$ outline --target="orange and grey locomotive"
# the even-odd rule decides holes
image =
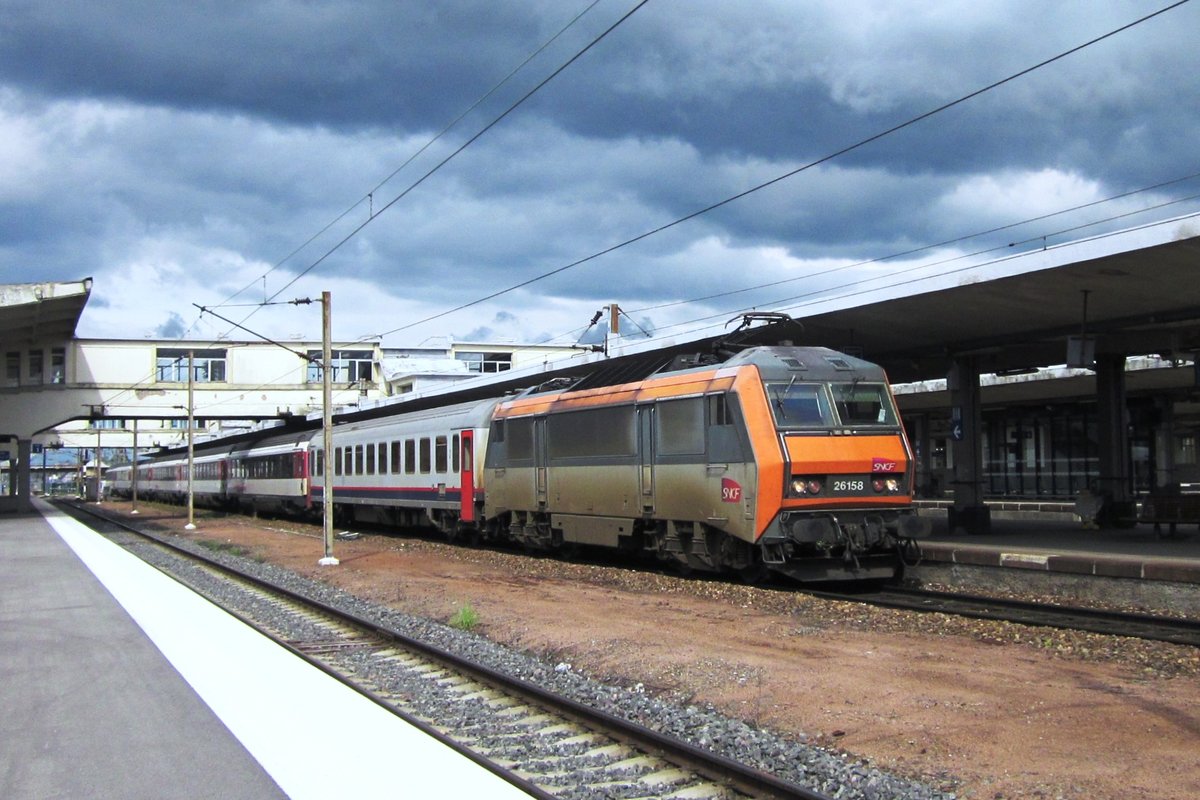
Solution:
[[[928,534],[929,525],[912,507],[913,471],[911,453],[883,371],[876,365],[825,348],[755,347],[717,364],[664,372],[635,383],[580,391],[534,392],[500,403],[494,412],[483,473],[487,492],[483,517],[515,540],[550,549],[574,543],[641,551],[696,569],[737,572],[749,577],[771,569],[803,581],[893,577],[904,541]]]

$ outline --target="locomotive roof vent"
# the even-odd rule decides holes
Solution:
[[[790,370],[798,371],[807,370],[807,366],[797,358],[793,357],[780,357],[780,359]]]
[[[852,371],[853,367],[843,358],[826,356],[825,360],[836,369],[840,371]]]

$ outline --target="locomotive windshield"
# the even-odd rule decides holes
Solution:
[[[884,384],[853,382],[841,383],[767,383],[767,391],[777,425],[781,429],[812,429],[873,426],[894,427],[898,426],[898,417],[891,397]]]

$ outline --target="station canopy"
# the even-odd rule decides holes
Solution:
[[[73,338],[81,315],[90,295],[93,279],[87,278],[79,281],[0,285],[0,341],[6,346],[18,347],[47,342],[68,342]]]

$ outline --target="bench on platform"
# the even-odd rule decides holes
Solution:
[[[1176,532],[1176,526],[1180,524],[1200,524],[1200,494],[1185,494],[1177,492],[1153,492],[1145,497],[1142,501],[1137,521],[1154,524],[1156,535],[1162,535],[1162,524],[1169,525],[1169,535],[1174,536]]]

